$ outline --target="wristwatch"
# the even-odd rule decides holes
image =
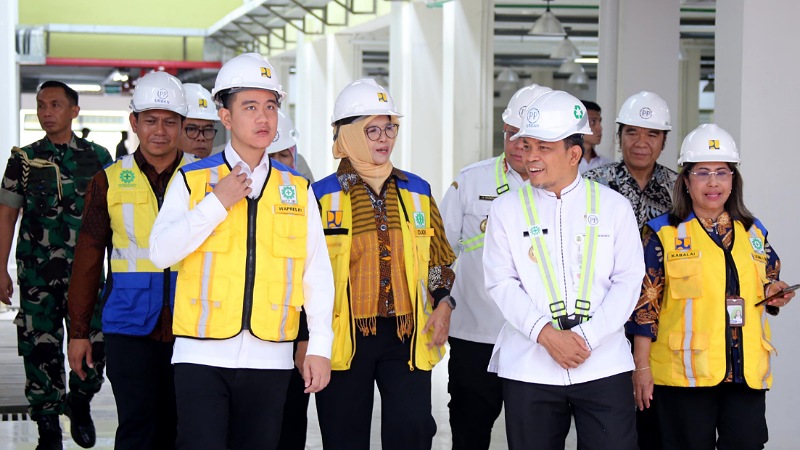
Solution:
[[[438,307],[439,304],[443,302],[446,303],[453,311],[456,307],[456,301],[452,296],[448,295],[439,300],[434,307]]]

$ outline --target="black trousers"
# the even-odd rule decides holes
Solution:
[[[324,450],[369,450],[374,391],[376,381],[380,392],[381,402],[381,450],[429,450],[437,428],[431,412],[431,372],[417,369],[409,370],[410,352],[410,338],[401,341],[397,336],[396,321],[391,318],[377,318],[377,335],[363,336],[356,331],[356,352],[349,370],[332,372],[331,382],[324,390],[315,395]]]
[[[733,383],[722,383],[714,387],[691,388],[662,386],[656,385],[654,391],[654,400],[662,433],[662,447],[666,450],[707,450],[716,448],[720,450],[740,450],[763,449],[768,439],[768,433],[765,412],[765,391],[752,389],[743,384]]]
[[[566,386],[543,385],[503,379],[506,427],[509,450],[563,450],[573,415],[575,420],[579,450],[637,450],[637,442],[631,371],[594,381]]]
[[[244,369],[222,368],[202,365],[181,363],[175,365],[175,384],[178,412],[178,448],[188,450],[254,450],[275,450],[279,439],[287,388],[291,374],[290,370]]]
[[[450,415],[450,424],[452,432],[453,450],[486,450],[490,446],[492,428],[502,409],[503,401],[503,392],[501,379],[494,373],[487,371],[493,348],[493,344],[478,343],[451,337],[449,339],[450,348],[448,392],[451,398],[448,404]]]
[[[147,337],[143,337],[114,334],[105,334],[107,368],[106,372],[111,383],[117,408],[118,424],[115,440],[115,450],[175,449],[175,442],[177,421],[173,375],[173,369],[171,362],[173,343],[156,341]]]
[[[279,443],[277,447],[278,450],[304,450],[306,441],[308,420],[307,413],[310,395],[304,393],[305,387],[303,378],[299,371],[295,368],[292,372],[287,392]]]

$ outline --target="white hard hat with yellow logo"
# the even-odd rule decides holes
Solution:
[[[740,161],[739,151],[733,138],[729,133],[715,124],[702,124],[686,136],[682,143],[678,165],[681,166],[686,163],[707,162],[730,162],[738,165]]]
[[[262,89],[275,92],[278,96],[278,102],[282,101],[286,95],[278,78],[277,72],[264,56],[258,53],[246,53],[234,57],[223,65],[218,74],[212,93],[214,99],[219,101],[221,93],[233,89],[237,90],[248,89]]]
[[[210,92],[201,85],[193,83],[186,83],[183,85],[188,105],[188,111],[187,118],[194,119],[198,119],[216,121],[220,120]]]
[[[332,125],[339,120],[352,117],[378,115],[403,116],[397,110],[393,99],[386,89],[379,85],[373,79],[368,78],[356,80],[342,89],[336,100],[333,114],[331,120]]]

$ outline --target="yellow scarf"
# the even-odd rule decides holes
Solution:
[[[338,135],[333,145],[332,151],[335,159],[349,158],[354,170],[376,193],[380,192],[384,183],[391,173],[393,167],[390,161],[379,165],[374,163],[369,148],[368,139],[364,131],[370,122],[378,116],[369,116],[356,122],[340,126],[338,130]],[[398,124],[399,122],[396,116],[389,116],[392,124]]]

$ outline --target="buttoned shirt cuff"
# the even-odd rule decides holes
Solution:
[[[333,336],[323,336],[311,334],[309,338],[309,342],[306,354],[309,355],[315,355],[324,357],[330,359],[331,357],[333,341]]]
[[[550,321],[549,316],[536,316],[532,314],[529,314],[524,323],[523,330],[529,330],[527,332],[528,338],[534,342],[538,342],[538,336],[542,330]]]

